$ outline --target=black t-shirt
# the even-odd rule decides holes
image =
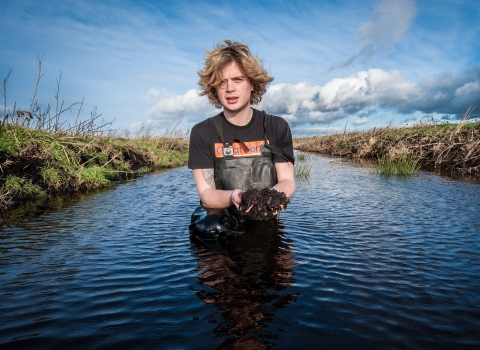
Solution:
[[[191,131],[190,139],[188,168],[193,169],[210,169],[214,168],[215,153],[218,150],[222,140],[217,136],[212,118],[208,118],[194,126]],[[264,138],[263,113],[253,108],[253,113],[251,121],[246,126],[237,126],[227,121],[222,111],[224,140],[226,142],[232,142],[233,139],[237,139],[249,145],[258,142],[263,142]],[[292,136],[290,128],[288,124],[283,118],[275,116],[271,116],[267,114],[267,132],[269,143],[280,147],[294,158]],[[274,155],[273,162],[288,162],[284,158]]]

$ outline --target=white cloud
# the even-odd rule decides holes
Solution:
[[[359,59],[367,60],[377,53],[390,50],[393,45],[401,41],[411,26],[416,15],[416,4],[414,0],[382,0],[376,5],[372,16],[372,20],[361,24],[358,30],[359,34],[360,48],[359,52],[343,62],[333,65],[330,70],[337,68],[347,67]]]
[[[471,82],[467,83],[461,87],[457,88],[455,92],[455,95],[459,96],[460,95],[466,95],[480,92],[480,84],[477,82]]]
[[[379,69],[369,69],[344,78],[333,79],[324,85],[311,85],[305,82],[294,84],[275,84],[268,87],[267,91],[258,107],[272,114],[281,116],[293,126],[307,123],[312,125],[327,124],[353,115],[359,118],[354,124],[361,125],[368,121],[367,117],[377,112],[377,109],[393,110],[401,114],[409,114],[414,112],[448,114],[459,114],[470,105],[480,105],[480,65],[469,69],[465,73],[458,75],[444,73],[425,78],[422,83],[413,83],[397,70],[386,71]],[[144,96],[156,99],[157,104],[148,110],[148,115],[154,120],[170,120],[186,110],[186,122],[198,122],[219,112],[211,105],[206,97],[200,97],[197,90],[189,90],[183,95],[167,93],[163,90],[150,89]]]
[[[84,97],[87,110],[94,105],[109,120],[115,119],[115,124],[120,126],[144,119],[166,120],[177,115],[189,101],[173,99],[181,104],[170,109],[155,105],[162,100],[168,101],[166,90],[181,96],[190,89],[197,89],[197,71],[202,67],[205,50],[211,50],[222,36],[235,40],[244,40],[256,55],[265,60],[265,66],[279,83],[290,83],[294,97],[285,88],[280,91],[289,100],[290,112],[281,113],[292,123],[299,123],[303,120],[330,121],[363,110],[365,104],[381,109],[370,91],[361,96],[361,89],[369,89],[367,81],[346,82],[346,76],[377,67],[388,73],[393,69],[408,77],[404,91],[409,92],[409,84],[416,82],[422,94],[416,98],[408,96],[408,102],[400,106],[403,112],[419,110],[442,110],[446,113],[454,113],[467,103],[478,101],[474,78],[465,79],[457,74],[478,61],[479,53],[477,43],[480,31],[479,12],[478,0],[455,1],[372,0],[357,2],[308,0],[302,3],[301,12],[296,3],[283,1],[265,3],[249,0],[241,8],[230,2],[220,9],[209,1],[147,2],[101,2],[90,0],[75,2],[54,0],[47,2],[24,0],[10,2],[2,8],[4,19],[0,25],[0,45],[9,51],[0,57],[0,67],[14,69],[8,88],[7,103],[28,106],[33,79],[36,75],[35,57],[40,53],[45,53],[42,82],[38,94],[39,102],[52,102],[56,88],[55,78],[60,68],[69,76],[62,86],[61,98],[73,102]],[[202,110],[188,105],[186,119],[199,120],[218,111],[204,101]],[[319,108],[321,96],[311,98],[319,91],[330,94],[331,109]],[[350,57],[354,64],[340,71],[327,71],[332,64],[344,61]],[[389,98],[385,92],[381,99],[387,107],[399,92],[392,89]],[[430,86],[421,78],[428,74],[435,82]],[[239,18],[245,19],[232,26],[223,25]],[[308,81],[310,87],[296,87],[301,81]],[[453,74],[432,74],[449,70]],[[332,92],[325,88],[330,81]],[[431,97],[426,96],[427,90],[433,93]],[[307,98],[298,97],[305,91]]]
[[[151,88],[149,91],[142,96],[142,99],[149,101],[153,101],[158,99],[161,97],[162,93],[166,93],[166,89],[160,90],[153,88]]]
[[[454,114],[458,116],[471,105],[480,105],[480,65],[468,68],[463,74],[453,75],[450,73],[442,73],[431,76],[424,79],[421,85],[421,92],[416,99],[410,100],[399,108],[399,113],[406,114],[418,111],[428,114],[432,113],[447,114]]]
[[[170,120],[173,118],[177,117],[185,112],[185,120],[191,122],[196,122],[202,120],[206,117],[211,116],[218,112],[209,102],[206,96],[199,96],[199,91],[193,89],[189,90],[183,95],[169,93],[165,90],[150,89],[144,96],[154,99],[158,101],[155,106],[149,109],[147,113],[152,119],[159,120]]]
[[[412,0],[383,0],[376,5],[373,15],[374,20],[362,24],[359,29],[361,49],[373,48],[377,45],[383,46],[387,46],[401,41],[411,25],[416,14],[416,3]]]
[[[277,84],[269,87],[260,105],[261,108],[278,115],[288,115],[287,120],[293,124],[298,123],[326,123],[363,111],[370,112],[376,106],[383,108],[394,108],[413,99],[421,92],[418,85],[409,81],[399,72],[394,70],[389,72],[378,69],[371,69],[367,71],[362,71],[348,77],[334,79],[322,86],[317,85],[313,86],[304,82],[295,85],[289,84]]]

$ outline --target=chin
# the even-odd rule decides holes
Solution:
[[[239,112],[246,109],[250,108],[250,106],[247,102],[247,104],[240,106],[234,106],[224,105],[224,110],[226,110],[233,113]]]

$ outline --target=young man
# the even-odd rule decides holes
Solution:
[[[241,215],[238,208],[242,200],[241,193],[249,189],[270,187],[291,197],[295,191],[293,147],[291,131],[287,122],[279,117],[271,116],[252,108],[251,105],[259,103],[266,90],[266,85],[273,80],[261,64],[261,60],[253,56],[248,47],[242,43],[224,40],[225,44],[219,45],[212,51],[207,53],[204,69],[198,72],[200,77],[199,84],[202,89],[200,95],[206,95],[212,104],[218,108],[223,107],[223,112],[216,116],[205,120],[195,125],[191,130],[188,168],[193,169],[193,174],[200,199],[204,207],[219,209],[229,208],[237,215]]]

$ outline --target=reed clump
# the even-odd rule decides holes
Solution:
[[[393,171],[396,175],[397,171],[391,167],[398,164],[406,170],[414,172],[421,167],[428,170],[441,169],[447,169],[459,175],[476,177],[480,176],[480,122],[471,122],[470,118],[473,114],[474,107],[470,107],[463,115],[459,123],[439,123],[432,120],[420,123],[410,127],[395,128],[390,126],[383,128],[375,128],[369,131],[320,136],[298,138],[294,138],[294,149],[308,152],[314,152],[327,155],[345,157],[355,160],[370,160],[375,162],[379,172],[384,172],[380,168],[391,168],[384,173]]]
[[[378,174],[388,176],[392,175],[405,176],[412,175],[419,169],[418,160],[409,156],[404,155],[397,158],[384,157],[376,160],[374,168],[374,172]]]
[[[295,155],[294,176],[296,180],[300,182],[300,183],[304,181],[308,181],[310,177],[310,173],[312,168],[312,158],[309,154],[302,152],[297,152]]]

